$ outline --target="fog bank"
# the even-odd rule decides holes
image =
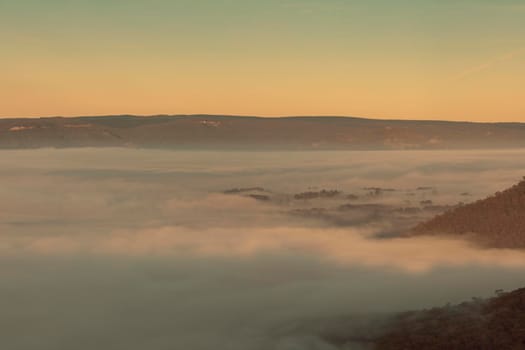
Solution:
[[[346,320],[374,318],[389,312],[439,305],[491,295],[495,289],[512,289],[524,285],[525,253],[509,250],[483,250],[462,241],[431,238],[401,238],[387,235],[432,212],[410,215],[396,209],[420,207],[429,200],[437,207],[475,200],[512,185],[524,175],[525,151],[397,152],[179,152],[113,149],[0,151],[0,309],[0,345],[7,349],[240,349],[334,349],[319,338],[319,327],[332,327],[338,319]],[[227,189],[263,187],[270,199],[264,202],[241,194],[224,194]],[[294,199],[295,194],[324,189],[339,190],[342,194],[333,198]],[[394,190],[370,196],[368,187]],[[324,210],[322,215],[310,215],[315,208]],[[346,212],[340,207],[347,204],[352,204]]]

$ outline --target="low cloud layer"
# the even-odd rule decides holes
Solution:
[[[382,239],[373,238],[373,229],[368,232],[350,229],[285,227],[259,228],[246,227],[242,228],[201,229],[178,227],[159,227],[141,230],[118,230],[108,235],[85,237],[56,236],[11,238],[0,241],[0,252],[5,255],[29,254],[47,256],[51,255],[70,256],[74,255],[142,257],[155,256],[165,257],[176,256],[206,258],[218,257],[245,260],[253,257],[276,254],[285,254],[310,257],[348,267],[368,267],[396,269],[410,273],[424,273],[434,268],[476,265],[516,268],[525,268],[525,252],[507,249],[480,249],[463,240],[442,239],[430,237]]]
[[[216,152],[172,152],[116,149],[98,150],[67,150],[5,151],[0,158],[0,277],[3,281],[0,290],[0,346],[11,349],[175,349],[335,349],[320,339],[317,330],[305,325],[358,315],[370,315],[455,302],[475,296],[487,296],[498,288],[509,289],[521,286],[525,263],[524,252],[508,250],[482,250],[463,241],[431,238],[401,238],[380,236],[420,218],[387,210],[374,216],[338,210],[344,204],[365,205],[376,204],[389,208],[422,206],[427,200],[438,206],[479,199],[516,182],[525,174],[525,151],[405,152],[294,152],[284,153]],[[240,194],[223,194],[226,189],[252,187],[266,188],[272,200],[266,201]],[[342,191],[338,198],[294,199],[295,194],[325,189]],[[377,196],[366,197],[370,187],[395,189]],[[319,216],[295,215],[315,209],[324,208],[329,215]]]

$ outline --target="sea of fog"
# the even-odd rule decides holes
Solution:
[[[291,215],[299,210],[334,207],[344,202],[296,200],[292,196],[305,191],[336,190],[359,196],[358,203],[379,203],[402,207],[430,199],[434,205],[449,205],[476,200],[512,185],[525,176],[525,150],[471,151],[298,152],[191,152],[121,149],[44,150],[0,151],[0,348],[12,350],[170,349],[212,350],[251,350],[336,349],[318,336],[325,328],[344,324],[351,332],[353,318],[360,320],[397,311],[443,305],[493,295],[496,289],[511,290],[525,285],[525,254],[520,251],[479,249],[464,241],[431,238],[406,238],[380,235],[381,231],[396,232],[397,221],[386,216],[361,212],[350,220],[329,221],[317,216]],[[260,187],[278,201],[266,201],[240,194],[224,194],[227,189]],[[362,189],[375,187],[392,189],[388,193],[369,198]]]

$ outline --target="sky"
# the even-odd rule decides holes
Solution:
[[[157,114],[223,114],[273,116],[294,115],[342,115],[378,118],[467,120],[474,121],[525,121],[525,0],[515,0],[178,0],[0,0],[0,117],[61,116],[122,114],[152,115]]]

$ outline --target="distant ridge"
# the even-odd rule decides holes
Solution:
[[[414,229],[413,234],[420,235],[451,235],[471,238],[485,245],[492,247],[515,248],[525,248],[525,176],[522,181],[510,188],[485,199],[466,205],[460,206],[419,225]]]
[[[0,118],[0,149],[16,149],[50,147],[60,148],[75,147],[123,147],[177,149],[305,150],[392,150],[520,148],[525,148],[525,123],[489,123],[369,119],[354,117],[322,116],[305,116],[270,118],[247,116],[205,115],[162,115],[146,117],[130,115],[110,116],[58,117],[34,118]]]

